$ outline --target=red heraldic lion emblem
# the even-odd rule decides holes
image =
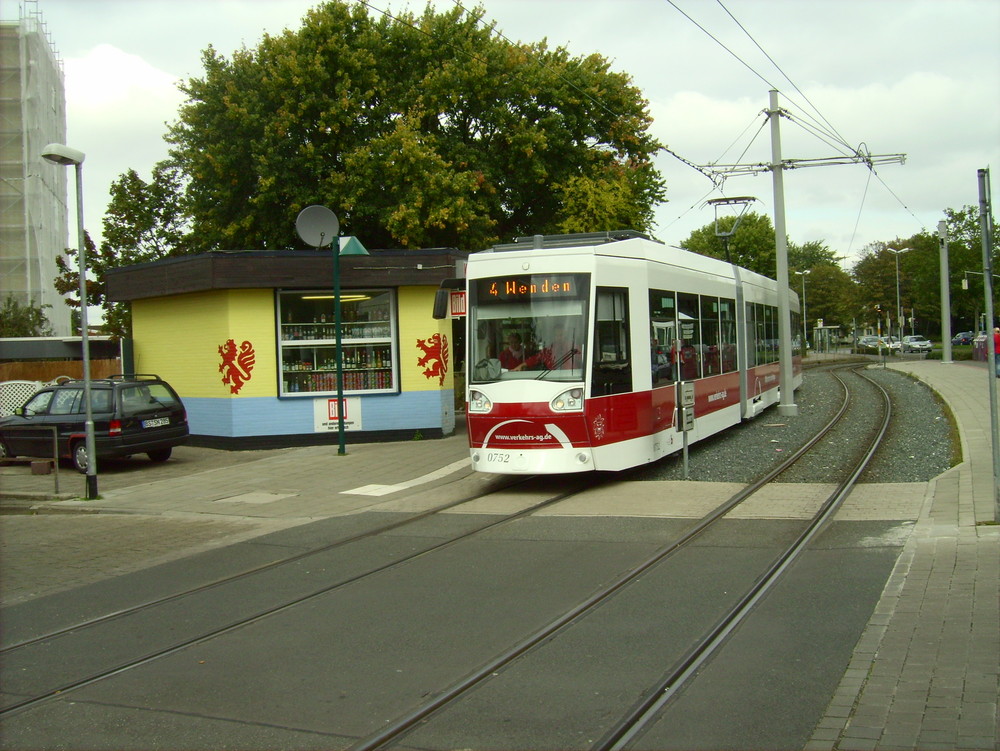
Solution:
[[[255,352],[252,345],[249,341],[244,341],[240,346],[238,353],[234,339],[230,339],[223,345],[217,348],[222,358],[222,362],[219,367],[219,372],[223,374],[222,383],[230,385],[230,391],[234,394],[238,393],[246,381],[250,380],[255,361]]]
[[[417,339],[416,347],[424,353],[417,361],[417,365],[424,368],[423,375],[428,379],[439,377],[439,384],[443,386],[448,367],[449,352],[447,338],[438,332],[425,340]]]

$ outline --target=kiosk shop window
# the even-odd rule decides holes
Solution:
[[[281,382],[281,395],[288,396],[336,393],[336,335],[333,294],[329,291],[297,292],[280,291],[277,304]],[[395,299],[391,290],[346,290],[341,295],[341,340],[343,356],[343,389],[345,393],[395,393],[398,389],[398,375],[393,345],[394,339]]]

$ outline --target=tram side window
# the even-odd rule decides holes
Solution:
[[[672,350],[676,337],[676,299],[674,293],[655,289],[649,292],[650,326],[650,337],[652,380],[652,387],[672,385],[674,381]]]
[[[719,304],[718,298],[701,295],[700,302],[701,311],[700,315],[703,344],[701,356],[703,375],[707,376],[716,375],[722,372],[721,367]]]
[[[769,329],[766,314],[766,306],[759,303],[755,305],[755,318],[757,325],[756,337],[757,359],[758,364],[764,364],[769,361],[768,352],[768,347]]]
[[[761,358],[761,342],[764,338],[761,305],[754,303],[746,303],[746,331],[747,341],[746,348],[749,367],[761,364],[765,361]]]
[[[680,349],[678,356],[680,367],[680,379],[686,381],[701,378],[701,354],[703,350],[703,342],[700,323],[699,295],[681,293],[677,295],[678,309]]]
[[[777,311],[775,307],[757,303],[747,305],[748,329],[753,343],[750,351],[754,359],[753,364],[760,365],[777,361],[779,344]]]
[[[767,331],[766,346],[766,362],[773,362],[778,360],[779,341],[778,328],[778,319],[776,307],[765,305],[764,310]]]
[[[598,287],[596,301],[595,340],[593,351],[594,368],[591,395],[595,396],[628,392],[632,391],[632,375],[629,340],[628,299],[628,290],[623,288]]]
[[[735,301],[731,299],[720,298],[719,303],[720,322],[719,339],[721,373],[734,372],[737,368],[736,308]]]

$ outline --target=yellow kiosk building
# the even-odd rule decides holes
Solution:
[[[434,295],[443,279],[462,275],[465,254],[457,250],[367,251],[353,238],[344,238],[340,267],[343,368],[343,404],[337,401],[333,280],[333,255],[328,251],[222,251],[173,258],[111,270],[105,276],[109,300],[131,302],[133,327],[130,370],[161,375],[173,385],[186,404],[193,443],[221,448],[254,448],[338,441],[338,409],[344,409],[344,426],[352,442],[449,436],[455,428],[455,368],[464,348],[453,333],[452,320],[433,319]]]

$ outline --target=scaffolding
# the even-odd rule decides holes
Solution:
[[[0,303],[10,295],[20,305],[51,306],[44,311],[56,336],[70,335],[70,311],[53,283],[58,274],[56,259],[68,246],[67,170],[45,164],[40,156],[45,144],[66,140],[66,112],[64,75],[61,62],[54,49],[36,0],[22,0],[17,20],[0,20]]]

